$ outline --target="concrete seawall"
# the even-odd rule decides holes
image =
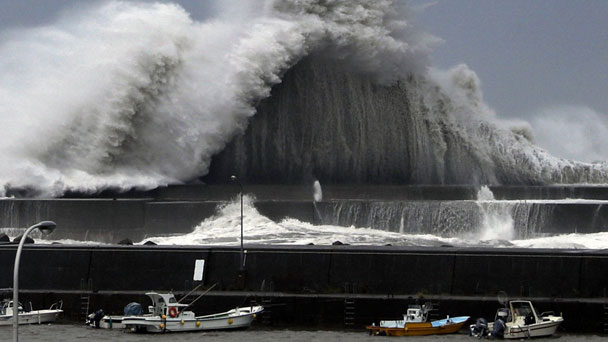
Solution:
[[[405,305],[422,296],[439,304],[441,314],[481,316],[492,318],[498,305],[495,300],[498,291],[505,291],[513,298],[531,298],[540,305],[542,311],[552,310],[562,312],[567,320],[564,327],[570,331],[600,331],[604,321],[603,308],[608,301],[606,297],[608,257],[608,251],[434,248],[328,246],[246,246],[246,271],[244,277],[239,277],[239,247],[91,246],[29,245],[23,250],[20,288],[37,303],[47,304],[51,299],[62,298],[66,301],[66,315],[76,319],[80,313],[79,298],[83,293],[93,297],[91,311],[99,306],[117,311],[134,298],[146,302],[141,296],[147,290],[172,290],[181,294],[197,285],[192,279],[195,259],[205,259],[204,284],[218,284],[202,310],[224,309],[227,304],[248,305],[249,301],[272,303],[274,324],[306,324],[306,320],[336,325],[344,323],[344,299],[354,298],[357,303],[356,326],[378,319],[401,315]],[[0,245],[0,288],[11,287],[15,245]],[[298,316],[308,316],[303,322],[298,322]]]
[[[217,200],[161,201],[143,198],[136,199],[0,199],[0,227],[23,228],[42,220],[53,220],[62,228],[54,233],[53,238],[114,243],[126,238],[137,242],[151,236],[189,233],[204,220],[214,215],[219,205],[226,202]],[[344,226],[371,227],[384,230],[399,231],[402,224],[409,222],[414,226],[407,228],[407,232],[439,235],[442,228],[457,229],[467,232],[475,228],[481,218],[480,207],[473,201],[399,201],[349,200],[331,200],[319,202],[296,200],[258,200],[254,204],[259,213],[275,221],[288,217],[315,224],[327,224]],[[524,214],[520,219],[515,218],[515,226],[521,225],[521,238],[527,237],[526,232],[554,234],[583,233],[594,233],[608,230],[608,205],[600,202],[566,203],[542,203],[532,204],[521,201],[517,205]],[[467,220],[454,221],[455,217],[440,217],[445,208],[451,208]],[[389,215],[379,216],[377,208],[382,208],[381,212]],[[439,222],[428,221],[436,218]]]

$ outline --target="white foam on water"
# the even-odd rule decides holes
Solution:
[[[608,248],[608,233],[586,234],[569,234],[550,237],[542,237],[523,240],[504,239],[501,234],[443,237],[430,234],[407,234],[360,227],[345,227],[330,225],[315,225],[294,219],[286,219],[277,223],[260,214],[253,205],[254,198],[244,195],[244,217],[243,227],[245,244],[307,245],[305,244],[329,245],[337,241],[345,244],[358,245],[430,246],[440,246],[445,245],[467,247],[499,247],[510,248],[515,247],[538,248],[570,248],[597,249]],[[190,233],[182,235],[149,237],[140,242],[151,241],[161,245],[240,245],[240,202],[235,200],[220,207],[216,215],[205,220]]]

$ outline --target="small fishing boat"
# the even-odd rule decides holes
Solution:
[[[62,301],[52,304],[49,309],[25,311],[21,303],[17,306],[18,314],[18,320],[19,324],[37,324],[48,323],[56,321],[59,315],[63,312],[62,307],[63,303]],[[0,308],[0,326],[9,325],[13,325],[13,316],[14,312],[13,301],[4,299]]]
[[[471,335],[479,338],[484,337],[490,337],[510,339],[519,339],[537,337],[550,336],[554,334],[559,326],[564,320],[562,316],[558,316],[551,312],[544,312],[538,315],[533,305],[530,301],[516,300],[508,301],[504,308],[499,308],[496,314],[495,322],[485,323],[485,320],[479,319],[476,324],[470,326]]]
[[[263,311],[263,306],[238,307],[225,312],[201,316],[196,316],[194,312],[185,310],[190,304],[179,303],[172,293],[147,292],[146,294],[152,301],[148,314],[131,314],[136,303],[132,303],[125,307],[125,316],[108,316],[99,311],[88,316],[87,324],[93,326],[101,328],[128,329],[135,332],[174,332],[199,331],[248,328],[256,317]]]
[[[469,316],[450,317],[448,316],[444,319],[432,321],[428,322],[428,313],[432,307],[428,304],[423,305],[413,305],[408,308],[403,320],[380,321],[380,325],[373,324],[365,327],[372,335],[387,336],[417,336],[454,333],[460,330],[469,318]]]

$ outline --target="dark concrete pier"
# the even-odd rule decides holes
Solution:
[[[438,315],[465,315],[492,318],[497,307],[496,296],[499,291],[505,291],[513,298],[531,298],[542,312],[550,310],[564,313],[566,331],[584,331],[603,332],[607,283],[608,251],[500,249],[442,247],[437,248],[334,246],[246,246],[245,277],[238,277],[239,247],[93,246],[27,245],[22,256],[21,285],[24,298],[34,301],[35,306],[47,305],[55,299],[64,299],[67,317],[74,319],[82,318],[81,298],[89,297],[89,312],[103,307],[108,312],[119,313],[125,304],[135,300],[147,303],[143,292],[171,290],[181,295],[199,284],[192,280],[195,260],[205,259],[204,284],[218,284],[212,293],[195,308],[199,313],[226,309],[233,305],[249,305],[253,300],[268,307],[267,323],[279,325],[318,325],[330,327],[351,323],[357,328],[376,320],[400,316],[407,305],[419,301],[430,301],[436,303]],[[0,250],[0,288],[10,288],[15,245],[1,245]],[[345,316],[344,305],[354,305],[355,313],[350,317]]]
[[[256,302],[268,308],[263,318],[264,324],[322,327],[361,327],[374,321],[399,318],[409,303],[432,301],[436,318],[448,315],[467,315],[492,319],[498,306],[496,295],[505,290],[511,298],[525,298],[533,300],[539,311],[563,312],[566,331],[603,333],[608,323],[608,273],[608,250],[596,250],[367,246],[272,246],[246,245],[245,272],[239,273],[239,247],[203,246],[58,245],[26,245],[22,256],[21,283],[22,299],[43,308],[59,298],[65,302],[66,318],[81,320],[86,313],[102,308],[111,313],[120,313],[126,303],[136,300],[147,306],[146,291],[153,290],[184,294],[199,283],[193,280],[194,260],[205,259],[204,285],[217,284],[216,288],[192,308],[198,313],[210,313]],[[495,197],[510,202],[485,204],[474,201],[480,188],[472,186],[323,186],[323,201],[312,202],[312,187],[292,185],[271,186],[249,185],[244,191],[255,196],[254,205],[259,213],[276,221],[288,216],[316,224],[356,225],[394,231],[438,234],[434,227],[468,229],[496,205],[510,210],[518,234],[590,233],[608,231],[608,186],[490,187]],[[92,199],[80,194],[69,194],[59,199],[33,199],[9,198],[0,200],[0,227],[24,228],[40,220],[55,220],[59,227],[52,237],[114,243],[126,238],[139,242],[152,235],[188,233],[203,220],[215,215],[219,205],[236,198],[239,188],[233,185],[186,185],[166,187],[144,192],[133,191],[125,193],[107,191]],[[11,287],[15,245],[3,244],[0,248],[0,288]],[[586,201],[559,200],[583,197]]]

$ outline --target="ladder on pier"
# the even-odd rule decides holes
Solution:
[[[603,290],[603,300],[604,298],[603,307],[603,311],[602,328],[602,332],[607,335],[608,331],[608,303],[607,290],[605,287]]]
[[[603,322],[602,329],[604,334],[607,334],[608,332],[608,301],[606,288],[604,288],[604,294],[603,313]]]
[[[351,327],[355,325],[356,307],[355,295],[357,292],[357,283],[352,283],[346,282],[348,283],[344,283],[344,292],[346,296],[344,300],[344,327]]]
[[[81,292],[80,297],[80,307],[79,320],[85,320],[89,314],[90,306],[90,299],[92,287],[92,279],[84,280],[86,279],[81,279],[80,284],[80,288]]]
[[[439,316],[440,302],[430,302],[430,303],[432,306],[431,310],[429,310],[428,315],[429,321],[442,319],[446,317],[441,317]]]
[[[79,320],[86,320],[89,313],[90,305],[90,295],[88,294],[81,294],[80,299],[81,309],[79,318],[81,319]]]
[[[348,327],[350,327],[354,326],[355,322],[356,308],[356,302],[354,298],[345,298],[344,301],[344,325]]]
[[[262,298],[261,300],[261,304],[264,308],[264,310],[262,314],[262,323],[265,325],[271,325],[272,323],[272,298]]]

